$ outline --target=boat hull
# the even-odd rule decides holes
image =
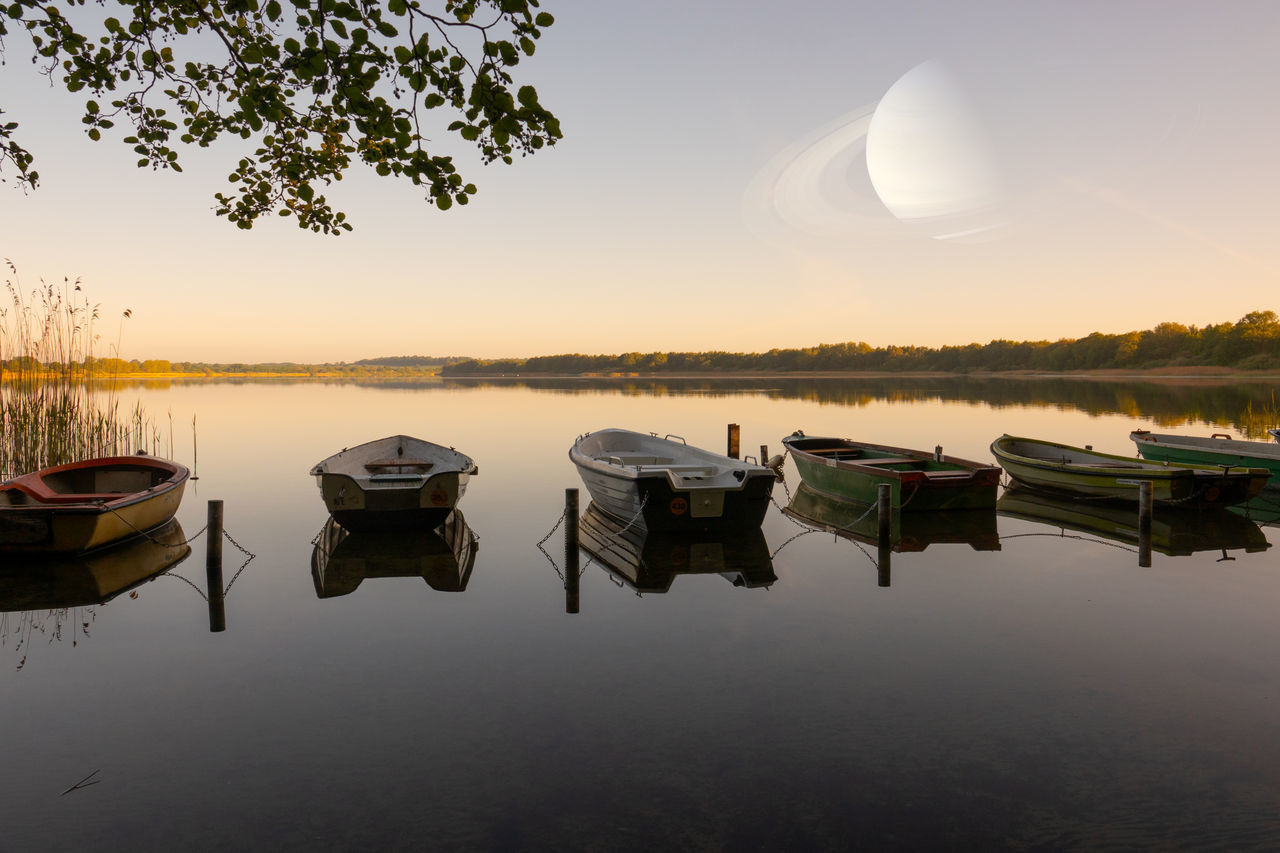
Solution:
[[[715,454],[672,441],[623,430],[603,430],[591,436],[606,443],[583,447],[586,436],[580,437],[569,454],[598,509],[619,520],[653,531],[699,531],[759,527],[769,506],[776,477],[770,469]],[[645,462],[627,465],[643,450]]]
[[[348,531],[367,532],[403,530],[430,530],[445,521],[465,494],[470,477],[476,473],[474,461],[452,449],[407,436],[391,436],[344,450],[313,466],[311,472],[317,479],[323,501],[331,516]]]
[[[880,485],[889,485],[891,507],[903,511],[929,511],[995,508],[1000,475],[998,467],[945,456],[938,459],[923,451],[875,445],[838,438],[808,437],[797,434],[783,439],[803,482],[813,490],[831,499],[866,504],[876,503]]]
[[[181,502],[188,473],[187,468],[161,460],[115,457],[56,467],[9,481],[4,485],[4,502],[0,504],[0,553],[61,557],[95,551],[153,531],[172,520]],[[114,482],[124,482],[140,477],[155,484],[136,491],[111,491]],[[85,483],[82,493],[62,488],[62,483]]]
[[[992,443],[991,451],[1012,479],[1026,487],[1055,494],[1098,499],[1137,500],[1141,482],[1151,483],[1153,502],[1163,505],[1223,506],[1247,501],[1263,488],[1269,475],[1264,469],[1245,468],[1230,470],[1169,464],[1160,465],[1050,442],[1005,436]]]

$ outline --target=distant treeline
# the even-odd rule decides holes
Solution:
[[[90,358],[68,365],[52,362],[41,365],[28,355],[0,361],[3,372],[37,371],[41,369],[58,372],[64,368],[92,377],[104,377],[143,374],[206,376],[245,375],[275,375],[358,378],[407,377],[437,374],[448,359],[430,359],[418,356],[369,359],[351,363],[304,364],[287,362],[265,363],[230,363],[174,362],[159,359],[127,360],[116,358]]]
[[[1148,330],[1114,334],[1093,333],[1084,338],[1053,341],[995,341],[937,348],[913,346],[872,347],[864,342],[820,345],[801,349],[773,349],[765,353],[695,352],[661,352],[600,355],[566,354],[516,359],[479,359],[462,357],[398,356],[325,364],[172,362],[156,359],[89,358],[69,366],[93,376],[141,374],[174,374],[196,376],[255,375],[354,378],[389,378],[434,375],[453,377],[525,374],[602,375],[755,372],[892,372],[929,371],[961,373],[1027,370],[1053,372],[1090,370],[1209,366],[1249,370],[1280,368],[1280,319],[1274,311],[1253,311],[1236,322],[1197,327],[1167,322]],[[30,355],[0,361],[3,373],[41,368]],[[61,370],[65,365],[45,363],[43,369]]]
[[[1049,341],[1024,341],[994,340],[989,343],[935,348],[912,346],[872,347],[864,342],[829,344],[800,349],[773,349],[765,353],[698,352],[644,353],[633,352],[620,355],[564,354],[523,359],[465,360],[445,364],[440,371],[443,376],[518,374],[606,374],[756,371],[787,372],[816,371],[935,371],[958,372],[1026,370],[1058,371],[1203,366],[1257,369],[1280,368],[1280,319],[1274,311],[1254,311],[1237,322],[1198,327],[1164,322],[1150,330],[1113,334],[1094,333],[1084,338]]]

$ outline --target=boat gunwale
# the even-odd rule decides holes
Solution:
[[[776,479],[773,468],[720,454],[703,448],[656,435],[620,428],[607,428],[580,434],[567,453],[574,465],[613,479],[637,482],[652,480],[671,482],[671,473],[697,463],[674,461],[669,463],[633,464],[615,463],[592,456],[580,448],[588,438],[607,433],[638,436],[643,440],[677,448],[681,454],[688,454],[707,461],[702,467],[712,467],[716,470],[707,482],[683,483],[673,487],[681,491],[713,490],[718,491],[742,491],[751,480],[759,478]],[[711,481],[736,471],[743,471],[742,479],[735,478],[732,484]]]
[[[90,514],[127,508],[184,486],[190,476],[190,470],[182,464],[157,457],[135,455],[125,456],[101,457],[48,467],[0,482],[0,491],[16,491],[25,496],[29,502],[0,506],[0,512],[10,512],[54,510],[61,514]],[[127,466],[139,467],[166,472],[168,476],[159,483],[140,490],[116,493],[56,493],[43,481],[46,476],[89,469],[114,468]]]
[[[1140,450],[1145,445],[1213,455],[1233,455],[1243,458],[1254,458],[1272,463],[1280,462],[1280,443],[1260,442],[1248,440],[1155,433],[1145,430],[1135,430],[1130,432],[1129,437]],[[1270,453],[1257,453],[1253,451],[1270,451]]]
[[[1006,435],[992,441],[991,450],[998,460],[1007,459],[1026,467],[1055,472],[1069,471],[1081,475],[1111,478],[1136,475],[1146,479],[1170,480],[1187,477],[1199,478],[1271,476],[1267,469],[1248,466],[1205,466],[1174,462],[1156,463],[1042,440]],[[1093,464],[1063,460],[1056,462],[1036,457],[1023,456],[999,446],[1006,440],[1017,441],[1080,452],[1116,460],[1124,465]]]
[[[357,452],[378,444],[395,440],[405,440],[424,445],[445,455],[457,456],[458,460],[450,460],[438,470],[422,472],[421,476],[428,477],[444,473],[455,473],[473,476],[478,475],[478,467],[472,457],[452,447],[405,434],[396,434],[364,442],[343,449],[326,457],[309,468],[309,476],[322,476],[332,474],[339,474],[357,481],[368,480],[377,475],[367,471],[360,474],[353,474],[344,470],[333,470],[330,466],[331,462],[347,457],[352,461],[358,458]],[[459,463],[454,467],[450,467],[455,461]],[[427,460],[413,460],[418,463]]]
[[[792,435],[783,438],[782,443],[793,456],[803,456],[812,463],[873,477],[896,480],[907,483],[923,480],[939,487],[947,485],[971,485],[973,480],[981,475],[993,475],[999,479],[1000,466],[986,464],[958,457],[943,455],[939,461],[927,451],[861,442],[851,439],[822,436]],[[794,446],[794,442],[802,440],[823,441],[848,444],[849,449],[870,449],[924,462],[938,461],[955,465],[961,470],[968,471],[968,477],[958,477],[950,474],[940,477],[931,477],[929,471],[886,468],[855,459],[834,459]],[[841,448],[828,448],[835,451]]]

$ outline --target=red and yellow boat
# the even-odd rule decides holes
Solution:
[[[100,458],[50,467],[0,483],[0,554],[71,555],[97,550],[151,531],[171,520],[178,509],[189,473],[185,465],[141,454],[134,456]]]

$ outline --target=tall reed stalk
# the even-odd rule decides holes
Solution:
[[[158,432],[139,404],[123,412],[116,394],[116,367],[106,374],[95,368],[94,346],[98,341],[99,307],[90,304],[78,281],[64,280],[60,286],[44,284],[24,295],[13,263],[5,261],[12,277],[5,280],[10,304],[0,310],[0,480],[40,468],[93,457],[123,454],[158,445]],[[125,310],[121,322],[131,314]]]

